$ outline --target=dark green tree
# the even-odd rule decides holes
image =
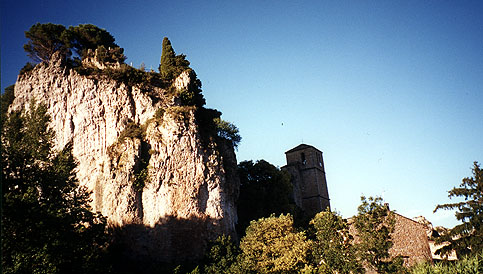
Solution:
[[[162,44],[162,53],[159,68],[160,73],[162,77],[167,80],[170,80],[176,77],[182,72],[187,69],[189,69],[190,62],[184,58],[187,56],[183,55],[184,54],[176,55],[170,41],[167,37],[164,37]]]
[[[159,70],[162,77],[166,79],[170,79],[173,77],[176,65],[176,56],[173,48],[172,47],[170,40],[166,37],[163,38],[162,47],[162,52],[161,59],[159,67]]]
[[[356,251],[353,245],[353,238],[349,233],[349,225],[341,216],[327,209],[327,211],[318,213],[310,222],[310,227],[308,231],[309,238],[313,240],[310,250],[311,265],[317,270],[317,273],[364,273],[364,269],[356,257]]]
[[[238,202],[238,224],[237,229],[240,236],[252,220],[257,220],[263,217],[268,217],[274,214],[288,213],[295,214],[297,211],[297,207],[291,198],[293,191],[293,187],[290,181],[290,175],[264,160],[258,160],[255,164],[251,161],[243,161],[238,166],[238,172],[240,180],[240,192]]]
[[[91,24],[83,24],[76,26],[70,26],[67,30],[63,25],[59,25],[50,23],[43,24],[37,23],[24,33],[29,40],[23,47],[28,54],[35,62],[49,62],[53,54],[58,51],[66,58],[71,57],[73,52],[76,55],[74,59],[78,60],[86,57],[89,50],[95,51],[96,49],[101,48],[100,57],[103,61],[110,61],[123,63],[126,58],[123,53],[123,49],[116,44],[113,36],[105,30]]]
[[[36,62],[48,62],[52,56],[56,51],[60,51],[66,56],[70,53],[63,37],[65,33],[66,28],[62,25],[54,24],[50,23],[44,24],[36,23],[38,24],[33,25],[29,30],[25,32],[25,36],[30,40],[24,45],[24,49],[27,53],[30,58]]]
[[[82,24],[77,26],[70,26],[63,36],[63,38],[71,49],[78,55],[82,58],[86,57],[88,50],[94,51],[101,46],[105,54],[109,48],[112,50],[117,49],[117,58],[122,63],[125,58],[123,54],[123,50],[115,43],[115,38],[107,31],[94,25],[90,24]],[[103,56],[106,58],[111,56]]]
[[[93,273],[108,272],[109,268],[103,261],[103,251],[108,242],[105,218],[90,211],[89,202],[89,194],[85,188],[79,188],[75,173],[76,162],[72,154],[72,144],[67,144],[61,152],[53,152],[52,145],[53,132],[47,126],[50,119],[46,112],[46,107],[32,102],[28,113],[14,112],[7,117],[1,134],[2,190],[2,265],[4,273]]]
[[[15,97],[14,96],[14,89],[15,85],[11,85],[11,86],[6,87],[4,92],[0,97],[0,133],[2,130],[4,121],[6,120],[8,109]]]
[[[399,257],[390,258],[389,250],[393,245],[391,238],[391,234],[394,230],[395,220],[393,213],[389,210],[387,206],[382,204],[382,198],[378,197],[374,198],[370,196],[367,200],[363,195],[361,198],[361,204],[358,208],[358,214],[354,219],[354,225],[357,231],[358,245],[357,243],[358,254],[361,259],[366,262],[369,267],[375,270],[379,273],[404,273],[403,260]]]
[[[472,170],[473,177],[465,177],[459,187],[455,187],[449,191],[449,197],[463,197],[464,201],[453,203],[439,205],[435,208],[434,212],[440,209],[451,210],[457,209],[455,214],[456,218],[463,223],[456,226],[436,239],[437,243],[449,242],[449,244],[442,247],[438,252],[444,255],[449,253],[454,249],[459,256],[469,254],[477,254],[483,252],[483,171],[475,160]]]
[[[237,271],[238,269],[236,264],[237,262],[237,257],[240,253],[240,249],[232,239],[228,236],[223,235],[223,236],[218,237],[214,243],[212,243],[208,250],[205,260],[206,264],[204,268],[204,272],[208,274],[229,273],[238,273]]]
[[[241,140],[241,137],[239,133],[239,130],[235,125],[220,118],[215,118],[214,121],[216,125],[217,129],[218,136],[227,140],[231,141],[231,142],[236,149]]]

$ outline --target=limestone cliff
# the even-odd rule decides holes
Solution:
[[[92,191],[92,206],[95,211],[99,211],[108,218],[109,225],[118,228],[120,240],[134,256],[162,261],[180,260],[198,257],[208,241],[221,234],[234,234],[234,226],[237,218],[235,204],[238,193],[239,182],[236,174],[236,160],[232,144],[211,138],[204,140],[196,114],[197,107],[182,106],[175,91],[188,90],[197,77],[190,71],[183,72],[168,89],[150,85],[129,85],[108,77],[91,77],[83,75],[63,64],[62,59],[55,55],[49,64],[39,64],[33,70],[19,78],[15,86],[15,99],[10,109],[27,108],[32,99],[47,105],[52,121],[50,126],[54,129],[56,149],[60,149],[69,141],[73,141],[73,153],[78,161],[78,177],[80,184]]]

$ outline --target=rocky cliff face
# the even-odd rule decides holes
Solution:
[[[63,64],[60,58],[54,57],[49,64],[38,64],[34,70],[19,78],[15,86],[15,100],[10,108],[17,109],[28,107],[32,99],[47,105],[52,121],[50,126],[55,130],[55,144],[59,150],[69,141],[73,141],[73,153],[79,162],[77,174],[80,184],[92,191],[92,206],[95,211],[99,211],[108,218],[109,224],[117,229],[121,242],[134,257],[155,259],[161,261],[168,261],[198,258],[207,241],[221,234],[234,234],[234,226],[237,218],[235,204],[239,183],[236,173],[236,160],[232,145],[228,142],[202,141],[199,125],[196,120],[196,107],[181,106],[176,96],[170,96],[174,89],[179,90],[188,89],[196,77],[188,71],[182,73],[174,82],[170,91],[154,86],[130,86],[106,77],[89,77],[81,75]]]

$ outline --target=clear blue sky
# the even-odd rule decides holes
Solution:
[[[224,119],[236,123],[243,138],[237,154],[238,161],[264,159],[278,166],[285,164],[284,152],[303,142],[323,150],[332,207],[347,218],[356,213],[360,195],[382,195],[394,210],[409,217],[424,215],[436,225],[453,226],[456,222],[451,212],[431,213],[437,204],[448,202],[447,191],[460,183],[462,178],[470,175],[473,161],[483,162],[483,1],[135,1],[43,1],[1,0],[1,90],[15,82],[18,71],[28,60],[22,46],[26,41],[23,32],[36,22],[69,25],[92,23],[108,30],[125,50],[127,61],[138,67],[143,61],[148,69],[158,67],[163,36],[169,37],[177,53],[184,53],[202,81],[207,106],[221,110]]]

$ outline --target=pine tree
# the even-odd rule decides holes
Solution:
[[[25,32],[25,35],[28,40],[27,44],[24,45],[24,49],[32,59],[37,62],[48,62],[52,56],[56,51],[61,51],[64,55],[68,55],[69,51],[63,38],[66,28],[62,25],[54,24],[50,23],[44,24],[36,23],[38,24],[33,25],[29,30]]]
[[[455,249],[458,255],[473,254],[477,254],[483,251],[483,171],[477,162],[474,162],[472,172],[474,177],[467,177],[463,179],[459,188],[455,187],[449,191],[449,197],[464,197],[464,201],[460,202],[439,205],[435,208],[434,212],[440,209],[457,209],[455,215],[458,220],[463,222],[448,231],[449,232],[436,239],[437,243],[447,242],[451,243],[443,247],[436,252],[446,255]]]
[[[182,54],[176,55],[170,41],[167,37],[164,37],[162,45],[162,52],[161,61],[159,66],[159,70],[161,75],[163,79],[167,80],[171,80],[178,76],[185,70],[189,69],[190,62],[186,59],[186,55]],[[201,83],[199,86],[194,88],[192,91],[201,88]]]
[[[172,79],[174,75],[176,66],[176,56],[173,48],[172,47],[170,40],[166,37],[164,37],[162,44],[162,54],[159,69],[161,76],[165,79]]]

